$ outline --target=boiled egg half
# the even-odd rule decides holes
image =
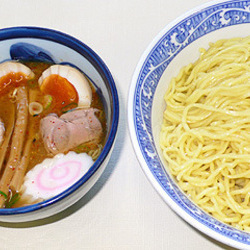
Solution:
[[[86,77],[77,69],[67,65],[53,65],[44,71],[38,81],[41,91],[45,94],[51,95],[56,100],[57,104],[61,105],[62,107],[68,105],[72,103],[77,103],[78,107],[85,108],[90,107],[92,98],[92,93],[90,85]]]
[[[34,77],[34,73],[32,72],[30,68],[19,62],[15,61],[7,61],[0,64],[0,93],[2,93],[8,90],[9,89],[8,87],[13,85],[13,84],[18,87],[21,83],[33,78]]]

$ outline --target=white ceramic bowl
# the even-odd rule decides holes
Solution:
[[[40,219],[56,214],[73,204],[87,193],[97,180],[106,167],[112,151],[117,131],[119,115],[119,104],[117,92],[114,80],[108,68],[99,56],[91,49],[87,45],[72,37],[63,33],[53,30],[35,27],[15,27],[0,30],[0,62],[11,59],[34,60],[47,61],[57,63],[67,63],[72,64],[82,70],[94,84],[103,99],[107,121],[107,130],[106,143],[100,155],[88,172],[78,181],[72,186],[60,194],[48,200],[37,204],[19,208],[5,209],[0,209],[0,221],[9,222],[22,222]]]
[[[171,78],[177,75],[182,67],[198,59],[199,55],[198,47],[208,48],[208,43],[224,38],[240,37],[249,36],[250,24],[250,1],[237,1],[215,1],[208,3],[188,12],[164,28],[155,38],[141,57],[133,76],[129,94],[128,109],[128,119],[131,138],[134,148],[142,168],[150,181],[154,187],[170,207],[185,220],[204,233],[217,240],[226,244],[239,248],[250,248],[250,234],[231,227],[218,221],[203,211],[187,198],[164,168],[162,155],[159,145],[159,135],[165,108],[164,95],[168,87],[166,83],[169,83]]]

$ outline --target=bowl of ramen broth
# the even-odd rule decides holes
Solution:
[[[87,193],[99,178],[107,165],[111,154],[117,131],[119,112],[119,104],[117,92],[114,80],[108,68],[99,56],[88,46],[74,37],[54,30],[37,27],[14,27],[0,30],[0,140],[1,146],[0,166],[0,221],[9,222],[22,222],[40,219],[53,215],[65,209],[75,203]]]

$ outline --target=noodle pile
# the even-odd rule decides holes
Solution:
[[[172,79],[168,90],[165,96],[166,108],[160,136],[160,145],[171,172],[176,179],[181,189],[185,191],[190,198],[205,211],[221,221],[229,224],[239,229],[250,231],[250,101],[250,36],[245,38],[236,38],[225,40],[220,40],[210,45],[208,50],[200,49],[200,58],[194,63],[182,68],[177,77]]]

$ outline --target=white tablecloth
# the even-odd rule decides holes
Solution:
[[[109,67],[117,84],[120,100],[120,125],[117,139],[111,159],[104,173],[90,192],[75,205],[53,217],[36,222],[17,224],[0,223],[0,249],[66,249],[137,250],[190,249],[195,250],[230,249],[204,235],[186,223],[169,208],[152,187],[141,169],[130,141],[127,123],[127,103],[129,86],[135,68],[143,52],[155,36],[170,22],[190,9],[208,1],[201,0],[73,0],[1,0],[0,4],[0,28],[15,26],[40,26],[55,29],[69,34],[81,40],[97,52]]]

